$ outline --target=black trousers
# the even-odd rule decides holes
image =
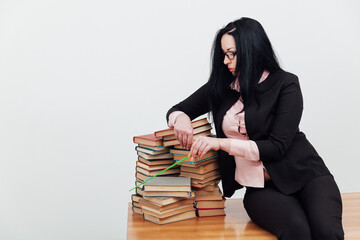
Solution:
[[[264,188],[247,188],[244,198],[244,206],[250,218],[259,226],[273,233],[281,240],[321,240],[344,239],[344,234],[342,224],[342,202],[340,193],[332,175],[326,175],[314,179],[308,183],[299,191],[290,195],[286,195],[280,192],[275,186],[271,180],[266,182]]]

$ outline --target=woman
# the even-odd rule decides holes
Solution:
[[[342,224],[342,202],[339,190],[332,176],[323,161],[298,127],[301,118],[303,107],[302,96],[297,76],[281,69],[276,58],[269,40],[261,24],[255,20],[248,18],[241,18],[220,29],[215,37],[212,53],[212,69],[208,82],[186,99],[172,107],[166,115],[169,125],[174,127],[176,137],[181,145],[190,149],[190,157],[202,156],[209,150],[219,150],[219,162],[224,197],[231,197],[236,190],[245,186],[244,206],[249,216],[255,223],[273,233],[280,239],[327,239],[344,239]],[[193,140],[191,120],[208,112],[212,113],[217,137],[203,137]]]

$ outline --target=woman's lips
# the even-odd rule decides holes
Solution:
[[[231,72],[234,72],[235,69],[233,68],[229,68],[230,73]]]

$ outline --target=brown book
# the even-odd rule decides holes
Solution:
[[[200,126],[193,129],[193,134],[197,134],[208,130],[211,130],[212,128],[210,124],[205,124],[207,125]],[[176,138],[174,134],[173,135],[165,136],[163,138],[162,137],[163,141],[175,140]]]
[[[199,200],[195,202],[195,204],[197,209],[206,209],[221,208],[225,208],[225,199],[221,199],[223,200]]]
[[[201,190],[196,190],[195,193],[195,201],[206,200],[223,200],[222,192],[221,192],[219,188],[216,189],[216,190],[212,192]]]
[[[218,209],[197,209],[197,213],[198,217],[202,217],[217,216],[225,216],[226,214],[225,215],[225,210],[220,208]]]
[[[151,146],[140,144],[137,145],[144,148],[146,148],[156,151],[167,149],[169,148],[162,146],[155,146],[157,147]]]
[[[163,144],[163,143],[162,139],[157,137],[153,134],[145,134],[147,135],[134,136],[133,138],[133,142],[139,144],[150,146],[162,146]]]
[[[195,167],[181,166],[181,171],[184,172],[188,172],[200,174],[204,174],[210,172],[219,168],[218,162],[216,161],[212,161],[210,162],[198,167]]]
[[[139,202],[134,202],[133,200],[132,205],[133,207],[137,207],[141,208],[141,206]]]
[[[133,213],[134,213],[138,214],[143,215],[142,209],[139,207],[132,207],[132,209]]]
[[[164,148],[165,147],[167,147],[177,145],[180,143],[176,138],[175,140],[163,141]],[[195,140],[201,136],[209,136],[211,135],[211,131],[209,130],[207,131],[196,134],[193,135],[193,139]]]
[[[211,192],[218,188],[218,186],[219,180],[217,180],[205,186],[201,186],[200,188],[196,187],[195,188],[193,184],[192,183],[192,188],[195,190],[201,190]]]
[[[205,165],[206,164],[214,161],[218,161],[218,157],[217,156],[213,156],[215,157],[212,157],[208,159],[202,160],[195,162],[186,162],[186,160],[182,162],[178,163],[178,165],[183,166],[191,167],[194,168]],[[177,161],[179,160],[174,160]]]
[[[152,197],[156,196],[158,197],[162,196],[167,197],[171,196],[172,197],[180,197],[191,198],[195,196],[194,192],[175,191],[170,191],[172,192],[166,191],[142,191],[144,197]]]
[[[142,157],[138,156],[138,161],[139,161],[145,164],[150,166],[161,165],[170,165],[174,164],[174,160],[173,159],[169,159],[157,160],[158,159],[150,160],[145,159]]]
[[[146,177],[150,177],[152,176],[148,176],[140,172],[136,171],[135,176],[135,177],[137,181],[144,182],[146,178]],[[166,176],[177,177],[179,176],[179,173],[175,173],[175,174],[166,175]],[[161,176],[163,176],[162,174]]]
[[[214,184],[219,182],[220,178],[219,176],[219,178],[209,181],[205,183],[202,183],[192,182],[191,185],[194,190],[201,190],[209,186],[210,185]]]
[[[172,216],[177,214],[195,209],[193,204],[191,202],[191,204],[180,206],[176,208],[167,210],[165,211],[159,211],[143,206],[141,208],[143,213],[144,213],[160,218],[164,218]]]
[[[143,189],[146,191],[168,191],[166,192],[172,191],[176,191],[191,192],[191,187],[190,182],[191,184],[191,179],[187,177],[171,177],[166,176],[162,177],[156,177],[150,180],[145,183],[144,182]],[[149,178],[144,179],[148,180]]]
[[[202,174],[186,172],[181,171],[180,174],[180,176],[189,177],[195,179],[203,180],[208,179],[215,176],[220,177],[220,171],[221,170],[217,169],[210,172],[204,173],[206,174]]]
[[[143,198],[139,200],[140,205],[148,208],[153,209],[160,212],[165,211],[172,209],[174,209],[181,206],[192,204],[194,204],[194,198],[184,199],[164,206],[153,202],[149,200]]]
[[[172,162],[172,164],[155,165],[149,165],[139,161],[137,161],[136,164],[136,166],[140,167],[147,170],[147,171],[162,170],[172,165],[175,162]]]
[[[175,134],[174,133],[174,129],[172,128],[166,128],[168,129],[160,130],[155,132],[154,135],[159,138],[162,137]],[[209,123],[207,119],[208,118],[201,118],[203,119],[196,120],[191,123],[193,128],[195,128]]]
[[[184,161],[189,162],[195,162],[200,161],[205,159],[209,159],[213,157],[218,155],[218,152],[216,151],[210,151],[208,152],[207,152],[204,156],[200,158],[198,157],[194,157],[193,160],[190,158],[189,158]],[[174,154],[174,160],[182,160],[186,155]]]
[[[218,175],[213,175],[209,177],[202,180],[193,178],[191,180],[192,185],[193,183],[198,184],[203,184],[207,183],[211,181],[218,180],[220,179],[220,174],[216,174]]]
[[[196,214],[195,210],[192,210],[185,212],[175,215],[165,218],[159,218],[148,214],[144,214],[144,219],[152,222],[158,224],[165,224],[180,221],[189,219],[196,218]]]
[[[142,200],[142,196],[138,194],[132,194],[131,199],[133,202],[139,202],[140,200],[141,198]]]
[[[159,173],[159,176],[165,175],[176,174],[180,173],[180,168],[176,166],[176,167],[171,168],[162,173],[160,173],[163,169],[159,170],[152,170],[150,171],[137,166],[136,169],[136,171],[150,177],[155,175]]]
[[[166,148],[159,150],[154,150],[149,148],[139,146],[135,147],[135,149],[137,152],[147,153],[145,154],[154,155],[158,155],[166,153],[169,153],[169,149],[167,148]]]
[[[143,197],[143,199],[147,200],[155,204],[157,204],[161,206],[164,206],[170,204],[186,199],[188,198],[180,197],[171,197],[167,196],[169,197]],[[194,198],[193,199],[194,201]]]
[[[139,156],[147,160],[152,160],[173,159],[173,154],[169,153],[165,153],[156,155],[152,155],[142,152],[137,152],[138,156]]]

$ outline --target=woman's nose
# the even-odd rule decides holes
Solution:
[[[230,61],[225,54],[224,59],[224,64],[227,65]]]

